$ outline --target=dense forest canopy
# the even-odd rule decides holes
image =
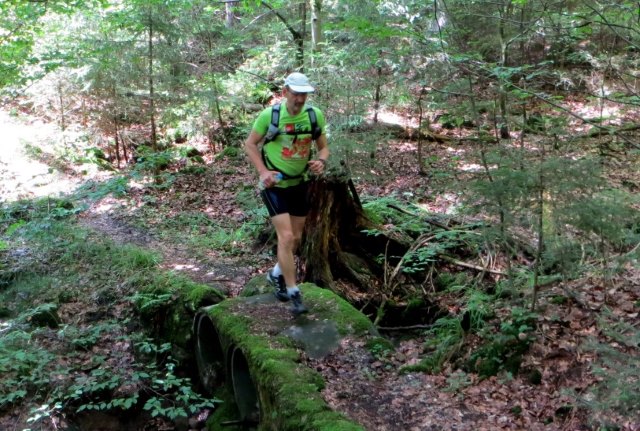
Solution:
[[[481,126],[510,128],[516,109],[563,95],[575,94],[615,103],[617,109],[632,109],[637,103],[634,71],[637,66],[639,9],[635,1],[596,2],[558,1],[351,1],[269,2],[247,1],[9,1],[1,3],[0,83],[6,95],[19,95],[26,88],[39,96],[34,102],[62,123],[71,111],[93,117],[106,135],[113,134],[115,118],[144,115],[149,122],[157,116],[163,128],[181,128],[197,133],[212,125],[243,128],[243,106],[270,100],[286,72],[302,68],[319,83],[316,102],[327,110],[335,129],[361,120],[375,109],[405,107],[417,119],[418,103],[431,110],[456,108],[458,119],[466,117]],[[561,118],[572,115],[589,123],[579,112],[559,112]],[[46,85],[37,85],[46,76]]]
[[[325,246],[326,265],[305,265],[307,280],[332,289],[363,312],[380,331],[420,331],[420,344],[398,353],[382,343],[369,350],[378,368],[357,384],[363,384],[404,363],[408,372],[427,372],[460,398],[479,399],[472,386],[510,391],[518,384],[519,405],[506,407],[511,423],[586,429],[637,429],[638,396],[638,258],[640,238],[638,158],[640,154],[640,2],[633,0],[298,0],[0,0],[0,104],[12,117],[35,116],[59,127],[51,152],[26,144],[28,156],[72,177],[88,180],[74,195],[44,202],[5,199],[0,217],[0,361],[0,429],[4,413],[28,403],[36,424],[89,410],[130,409],[141,403],[148,412],[173,420],[212,405],[190,388],[190,381],[172,374],[178,360],[132,376],[106,360],[90,370],[72,364],[64,371],[75,379],[47,392],[53,355],[34,349],[29,325],[52,304],[26,304],[19,283],[40,271],[37,286],[79,285],[129,319],[131,304],[159,330],[159,311],[173,306],[176,294],[165,286],[179,284],[181,292],[202,292],[190,282],[155,273],[156,256],[127,248],[117,254],[88,234],[56,225],[85,211],[80,199],[130,199],[119,208],[143,227],[189,248],[191,255],[236,259],[245,272],[228,278],[232,297],[240,291],[233,281],[264,270],[271,254],[251,248],[266,237],[267,216],[256,197],[254,176],[240,149],[258,112],[278,99],[285,75],[302,70],[317,88],[310,101],[326,114],[331,152],[328,175],[317,182],[324,211],[316,213],[304,253],[314,253],[314,244]],[[65,334],[87,352],[114,333],[129,337],[122,322],[94,323],[88,320],[43,337],[50,341]],[[137,343],[137,357],[167,358],[170,344]],[[183,391],[192,408],[163,404],[171,392]],[[51,301],[62,307],[78,299],[64,289]],[[540,395],[547,400],[527,410],[525,399]],[[163,373],[176,385],[163,391],[157,383]],[[87,179],[91,168],[109,179],[99,183]],[[123,288],[129,296],[120,303],[112,291]],[[110,369],[116,376],[108,380],[93,370]],[[358,366],[337,362],[317,368]],[[141,284],[157,290],[137,292]]]

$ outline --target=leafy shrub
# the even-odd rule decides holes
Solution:
[[[401,231],[416,236],[422,233],[430,227],[420,219],[421,216],[426,218],[429,214],[415,206],[410,208],[412,212],[416,212],[420,216],[410,215],[393,207],[403,208],[407,205],[394,196],[386,196],[363,202],[363,207],[368,218],[377,225],[385,225],[386,228],[395,231]]]
[[[8,406],[19,402],[30,393],[47,388],[50,382],[51,365],[55,362],[55,355],[45,349],[38,348],[37,344],[33,342],[33,334],[20,329],[15,328],[4,333],[0,340],[0,397],[0,411]]]
[[[143,340],[136,343],[136,350],[146,357],[153,356],[153,361],[146,365],[137,364],[131,375],[126,375],[114,369],[109,370],[103,367],[92,370],[88,376],[80,376],[73,385],[68,387],[66,398],[70,401],[74,401],[81,403],[77,408],[78,412],[85,410],[107,411],[112,410],[126,410],[135,407],[141,399],[146,399],[143,409],[149,412],[152,417],[161,416],[174,420],[181,417],[185,418],[205,408],[212,408],[217,400],[207,399],[193,391],[190,378],[180,377],[176,374],[177,362],[170,356],[165,355],[172,348],[169,343],[158,345],[149,340]],[[130,388],[135,388],[123,396],[113,396],[113,392],[125,385]]]
[[[166,169],[176,157],[175,152],[171,150],[155,151],[151,148],[146,146],[142,146],[137,149],[136,165],[134,171],[139,171],[149,173],[154,173]]]
[[[403,367],[402,372],[421,371],[432,373],[437,373],[441,371],[446,363],[455,358],[460,352],[464,345],[464,333],[458,319],[451,316],[447,316],[437,320],[432,327],[425,332],[425,356],[418,365]]]
[[[237,159],[241,158],[244,154],[239,147],[230,146],[226,146],[220,153],[216,155],[216,160],[223,159],[221,158]]]
[[[79,197],[86,197],[92,200],[99,200],[107,196],[111,195],[117,198],[120,198],[126,196],[129,190],[129,178],[122,176],[110,178],[102,182],[88,181],[81,186],[78,191]]]
[[[518,372],[523,355],[534,340],[533,333],[536,315],[522,308],[513,308],[510,318],[501,323],[499,331],[494,333],[486,331],[483,335],[485,343],[472,353],[466,365],[467,369],[478,373],[480,377],[486,378],[495,375],[502,370],[514,374]]]
[[[606,309],[598,320],[598,325],[604,334],[611,339],[613,343],[603,343],[596,339],[590,339],[581,346],[581,350],[596,355],[596,359],[591,364],[591,370],[598,381],[583,393],[571,393],[579,405],[591,413],[592,420],[599,423],[603,428],[607,426],[606,418],[612,412],[630,418],[636,416],[640,408],[640,363],[637,359],[640,347],[640,331],[637,326],[621,320]]]

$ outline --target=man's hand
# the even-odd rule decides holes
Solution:
[[[319,175],[323,173],[325,169],[326,161],[327,160],[321,159],[316,159],[314,160],[310,160],[308,163],[310,171],[316,175]]]
[[[274,186],[277,183],[276,176],[279,172],[277,171],[273,171],[265,170],[267,171],[263,171],[260,175],[260,180],[261,184],[263,184],[265,188],[269,188]]]

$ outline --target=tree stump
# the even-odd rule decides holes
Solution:
[[[351,301],[363,293],[375,296],[379,293],[384,275],[384,266],[376,260],[380,255],[395,256],[402,256],[410,246],[400,239],[381,234],[369,234],[365,231],[376,229],[376,225],[366,216],[352,181],[340,176],[320,178],[313,182],[310,188],[311,209],[307,219],[301,254],[305,269],[304,280],[329,289]],[[344,279],[353,283],[361,292],[355,292],[345,283],[337,283],[337,279]]]

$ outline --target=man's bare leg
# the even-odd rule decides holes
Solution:
[[[277,215],[271,218],[276,232],[278,240],[277,249],[277,255],[278,263],[287,287],[291,287],[296,286],[296,277],[294,255],[295,245],[295,239],[293,229],[293,224],[290,215],[288,213]]]
[[[274,225],[278,239],[277,255],[278,259],[278,264],[285,282],[287,297],[293,300],[294,305],[292,310],[295,314],[299,314],[307,312],[306,307],[301,303],[300,292],[297,284],[294,254],[301,240],[305,222],[305,217],[290,216],[289,214],[280,214],[271,218]],[[276,294],[280,300],[280,296]]]

